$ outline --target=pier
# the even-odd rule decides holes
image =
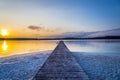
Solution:
[[[45,62],[42,66],[38,71],[34,78],[32,79],[35,80],[89,80],[88,76],[86,74],[78,62],[77,62],[72,54],[72,52],[70,52],[70,51],[64,43],[63,41],[60,41],[57,46],[53,51]]]

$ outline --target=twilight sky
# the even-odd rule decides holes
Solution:
[[[65,32],[88,31],[94,31],[105,30],[109,29],[120,28],[120,0],[0,0],[0,30],[3,29],[7,29],[9,33],[10,34],[6,37],[34,37],[38,36],[39,37],[45,37],[47,36],[59,34]]]

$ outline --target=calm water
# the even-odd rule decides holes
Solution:
[[[1,40],[0,43],[0,57],[4,57],[13,55],[22,54],[33,52],[44,51],[49,50],[53,50],[56,46],[58,41],[54,40],[38,40],[40,41],[36,40],[17,40],[19,41],[15,40],[6,40],[8,41],[4,40],[5,41]],[[71,51],[84,52],[91,52],[100,53],[115,54],[120,54],[120,40],[76,40],[68,41],[69,40],[65,41],[66,44]]]

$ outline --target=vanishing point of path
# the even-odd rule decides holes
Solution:
[[[43,65],[39,70],[33,79],[34,80],[89,80],[87,75],[85,73],[81,67],[76,61],[74,57],[73,58],[72,54],[66,46],[63,41],[60,41],[56,48],[55,49],[51,54]]]

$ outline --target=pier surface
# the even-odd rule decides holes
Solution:
[[[39,70],[33,79],[34,80],[89,80],[87,75],[85,73],[81,67],[77,62],[73,56],[72,55],[72,54],[66,46],[63,41],[60,41],[56,48],[55,49],[51,54],[43,65]]]

